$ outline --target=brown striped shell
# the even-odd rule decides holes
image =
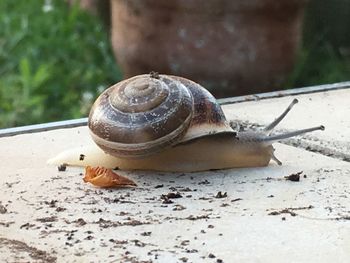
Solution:
[[[104,91],[95,102],[90,112],[88,125],[93,139],[99,147],[109,154],[120,157],[131,158],[144,157],[159,152],[167,147],[187,142],[200,137],[221,133],[230,133],[235,134],[227,122],[221,108],[211,94],[197,83],[184,78],[166,75],[151,74],[136,76],[118,83]]]

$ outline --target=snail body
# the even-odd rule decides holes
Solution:
[[[150,170],[190,172],[217,169],[266,166],[273,159],[280,164],[274,154],[272,142],[311,131],[323,129],[323,126],[316,127],[274,136],[270,136],[270,132],[284,117],[296,102],[296,100],[273,122],[263,130],[258,132],[249,131],[245,132],[234,131],[227,120],[220,106],[212,95],[197,83],[181,77],[153,74],[147,75],[140,75],[120,82],[103,92],[95,102],[90,112],[88,124],[89,130],[93,140],[96,144],[80,149],[73,149],[63,153],[48,162],[50,163],[86,166],[91,165],[130,170]],[[78,157],[82,154],[85,156],[84,160]]]

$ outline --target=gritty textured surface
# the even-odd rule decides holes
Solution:
[[[82,169],[69,167],[61,173],[56,167],[46,166],[46,160],[69,147],[82,145],[90,140],[87,128],[77,128],[24,135],[0,139],[0,156],[2,172],[0,179],[0,262],[7,262],[268,262],[347,262],[350,256],[350,163],[345,161],[282,144],[275,144],[276,154],[283,163],[283,167],[272,163],[268,167],[260,168],[224,170],[188,174],[145,172],[119,172],[136,181],[139,187],[122,189],[99,189],[82,182]],[[337,123],[337,118],[328,116],[333,109],[333,99],[339,98],[339,102],[334,104],[348,116],[350,111],[343,102],[345,90],[328,94],[303,95],[312,98],[305,109],[303,96],[299,96],[300,103],[280,128],[288,130],[323,123],[328,129],[323,133],[317,132],[318,143],[324,146],[323,142],[332,142],[329,133]],[[231,119],[238,115],[242,121],[265,124],[262,120],[271,120],[292,100],[285,98],[225,106],[225,111]],[[343,120],[334,139],[346,147],[349,121]],[[298,181],[284,178],[300,172]],[[243,107],[249,112],[244,114]],[[255,117],[250,116],[255,111]]]

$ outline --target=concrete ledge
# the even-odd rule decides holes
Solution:
[[[72,146],[83,145],[90,141],[86,127],[79,127],[0,138],[0,156],[2,172],[0,178],[0,260],[7,262],[212,262],[347,262],[350,257],[350,162],[326,156],[322,152],[316,153],[283,144],[275,144],[276,154],[283,162],[283,166],[271,165],[264,168],[236,169],[187,174],[144,172],[120,172],[138,182],[138,188],[105,190],[95,188],[82,182],[82,169],[68,167],[66,172],[58,172],[57,167],[46,166],[46,160],[59,152]],[[349,142],[349,120],[340,117],[349,116],[350,110],[346,100],[350,94],[350,89],[298,96],[300,103],[280,127],[283,131],[323,123],[328,129],[323,133],[317,133],[317,141],[321,146],[335,140],[346,148]],[[291,101],[291,97],[227,105],[224,109],[229,118],[237,121],[264,124],[270,121]],[[286,180],[285,176],[302,172],[299,182]],[[170,198],[170,202],[164,202],[162,195],[179,192],[178,198]],[[309,139],[303,137],[299,144]],[[332,130],[338,131],[333,137]]]

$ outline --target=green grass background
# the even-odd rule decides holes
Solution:
[[[114,60],[106,31],[99,19],[82,11],[76,6],[69,8],[63,0],[52,1],[52,10],[47,10],[43,0],[0,0],[0,128],[5,127],[67,119],[86,116],[92,101],[100,91],[104,90],[107,86],[121,79],[121,75]]]

